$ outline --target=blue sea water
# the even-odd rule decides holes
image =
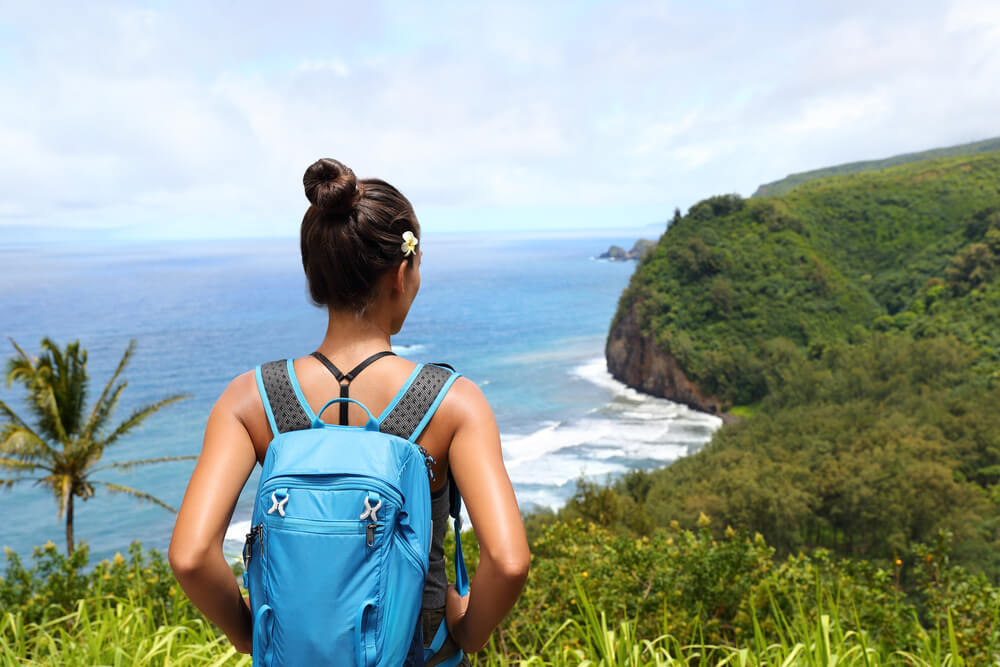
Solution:
[[[629,247],[636,236],[616,234],[547,238],[536,235],[424,235],[421,291],[400,334],[393,339],[394,351],[415,361],[447,361],[480,385],[491,403],[500,427],[506,464],[522,508],[559,505],[571,495],[580,476],[602,480],[626,470],[661,466],[703,445],[719,425],[718,419],[664,400],[638,394],[609,377],[603,359],[604,340],[620,293],[627,284],[635,264],[598,261],[594,257],[613,243]],[[326,314],[309,304],[295,239],[100,245],[0,245],[0,348],[9,345],[0,360],[15,354],[6,337],[37,354],[43,335],[63,343],[78,339],[88,351],[92,401],[107,381],[130,339],[138,340],[138,350],[126,374],[129,383],[115,418],[124,419],[134,408],[178,392],[192,397],[164,409],[103,455],[109,461],[198,454],[206,418],[214,401],[232,378],[264,361],[307,354],[323,339]],[[76,505],[75,536],[89,543],[93,558],[109,557],[135,539],[160,550],[168,545],[174,516],[161,508],[98,488],[95,498]],[[51,492],[23,482],[0,496],[6,510],[0,526],[0,543],[26,556],[32,547],[50,540],[63,547],[64,533]],[[178,507],[194,463],[166,463],[126,472],[110,471],[101,478],[149,492]],[[252,476],[234,512],[227,548],[236,553],[248,518],[256,476]],[[28,413],[17,385],[0,387],[0,399],[22,414]]]

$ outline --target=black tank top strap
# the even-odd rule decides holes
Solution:
[[[344,374],[324,355],[318,351],[314,351],[309,355],[320,361],[334,376],[339,382],[344,378]]]
[[[322,363],[333,375],[340,385],[340,397],[345,398],[349,397],[349,383],[363,370],[369,365],[375,361],[386,356],[395,356],[394,352],[386,350],[373,354],[361,362],[350,371],[346,373],[341,372],[325,355],[318,351],[314,351],[311,355]],[[340,425],[348,425],[348,410],[349,404],[343,401],[340,405]]]

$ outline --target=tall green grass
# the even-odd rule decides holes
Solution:
[[[920,651],[908,652],[881,645],[869,632],[842,618],[840,609],[832,599],[821,600],[827,605],[821,614],[810,614],[800,605],[793,616],[787,617],[772,603],[772,609],[779,618],[779,637],[769,639],[755,619],[753,636],[745,646],[714,645],[699,641],[700,629],[694,628],[693,637],[683,638],[667,633],[652,639],[636,637],[636,619],[623,619],[611,624],[604,612],[597,610],[588,598],[584,589],[577,584],[582,622],[571,618],[541,644],[540,654],[526,658],[507,656],[524,653],[518,645],[510,652],[495,636],[484,651],[474,657],[473,664],[485,667],[655,667],[680,665],[749,667],[780,666],[812,667],[905,665],[914,667],[953,666],[964,665],[955,631],[950,622],[945,631],[926,636]]]
[[[534,543],[533,578],[512,615],[498,628],[487,648],[471,658],[476,665],[495,667],[515,666],[762,665],[1000,665],[1000,591],[984,579],[947,565],[946,552],[928,552],[919,561],[931,569],[915,572],[910,599],[899,583],[900,565],[890,572],[859,561],[831,561],[821,552],[776,562],[763,540],[732,535],[716,540],[705,528],[699,533],[677,530],[646,539],[614,538],[598,527],[574,522],[550,526]],[[161,555],[135,544],[126,558],[120,555],[85,572],[86,553],[65,557],[51,544],[36,549],[29,569],[11,552],[0,586],[0,665],[249,665],[186,598]],[[478,551],[471,542],[467,551],[474,566]]]
[[[849,610],[842,609],[831,599],[819,600],[824,606],[821,614],[809,614],[801,604],[790,617],[773,608],[780,620],[778,636],[767,635],[755,621],[754,634],[744,646],[712,645],[699,640],[697,627],[691,637],[680,637],[667,633],[651,639],[636,636],[637,619],[610,620],[590,602],[583,587],[578,586],[580,618],[568,619],[549,637],[540,638],[534,655],[524,647],[506,644],[502,637],[494,636],[487,648],[472,658],[474,665],[486,667],[655,667],[681,665],[750,667],[777,666],[833,667],[837,665],[875,667],[886,665],[936,666],[963,665],[959,639],[949,619],[948,626],[927,635],[919,651],[903,652],[880,644],[868,630],[858,628]],[[202,619],[190,619],[168,625],[157,625],[156,601],[106,596],[80,600],[73,612],[39,623],[25,623],[20,613],[4,612],[0,618],[0,665],[130,666],[135,665],[250,665],[250,657],[238,654],[216,630]]]
[[[0,665],[21,665],[25,664],[79,666],[109,665],[124,667],[139,665],[251,665],[250,657],[238,654],[225,637],[219,635],[215,628],[202,619],[189,619],[169,625],[158,625],[153,619],[155,602],[107,596],[80,600],[73,612],[39,623],[25,623],[22,613],[4,612],[0,618]]]

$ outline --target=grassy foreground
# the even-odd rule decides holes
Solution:
[[[540,654],[526,658],[508,658],[495,640],[472,661],[478,665],[596,666],[697,665],[962,665],[958,640],[952,627],[928,637],[918,652],[891,651],[877,645],[865,630],[846,629],[851,623],[842,621],[836,606],[819,615],[818,622],[806,621],[804,615],[784,620],[781,640],[768,643],[760,629],[744,648],[685,642],[668,634],[651,639],[637,638],[635,621],[609,622],[605,614],[596,612],[580,588],[582,620],[571,619],[543,642]],[[208,624],[200,619],[186,619],[171,625],[157,625],[155,602],[109,596],[80,600],[74,612],[39,623],[26,623],[22,613],[5,612],[0,620],[0,655],[5,665],[36,664],[69,665],[249,665],[251,657],[239,654]]]
[[[789,665],[937,665],[1000,664],[1000,590],[983,579],[946,564],[946,554],[937,551],[923,562],[936,564],[921,585],[903,586],[902,565],[891,571],[860,562],[831,560],[825,553],[803,554],[779,562],[761,537],[729,532],[719,540],[704,530],[657,532],[643,539],[612,535],[593,523],[556,521],[538,530],[533,543],[533,570],[522,599],[483,651],[472,657],[473,664],[490,666]],[[134,544],[127,554],[88,568],[85,548],[66,558],[52,543],[36,549],[29,568],[10,552],[0,586],[0,665],[249,665],[251,658],[237,653],[187,600],[161,555]],[[479,559],[472,533],[463,536],[472,567]]]

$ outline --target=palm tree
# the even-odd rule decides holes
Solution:
[[[130,341],[115,371],[88,414],[84,411],[90,381],[86,371],[87,353],[77,341],[67,344],[64,351],[48,337],[41,340],[42,354],[36,358],[30,356],[11,338],[18,355],[8,360],[6,368],[8,387],[17,380],[27,389],[27,404],[35,419],[33,427],[0,400],[0,418],[7,420],[0,425],[0,471],[10,471],[15,476],[0,480],[0,488],[8,488],[19,482],[33,481],[48,488],[55,494],[60,519],[65,514],[67,551],[71,555],[74,548],[73,521],[75,496],[85,501],[94,495],[96,484],[113,493],[123,493],[177,512],[174,508],[152,495],[111,482],[92,479],[93,474],[110,469],[124,470],[155,463],[195,459],[195,456],[162,457],[98,465],[106,448],[114,444],[162,407],[188,397],[178,394],[134,410],[130,416],[113,428],[108,427],[111,417],[127,384],[124,378],[119,380],[136,347],[136,340]]]

